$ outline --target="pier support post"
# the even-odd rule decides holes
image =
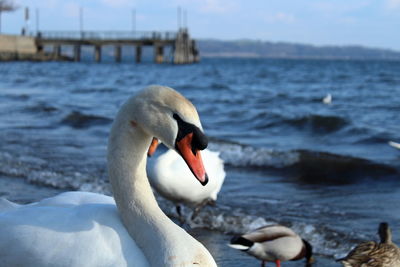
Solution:
[[[101,60],[101,47],[100,45],[96,45],[95,48],[95,60],[96,62],[100,62]]]
[[[175,42],[174,47],[174,55],[173,62],[176,64],[187,64],[195,62],[199,62],[200,59],[198,51],[196,47],[196,44],[194,40],[191,40],[189,35],[187,31],[187,29],[183,29],[178,32]]]
[[[81,59],[81,46],[78,44],[74,46],[74,60],[75,62],[79,62]]]
[[[56,59],[60,59],[61,57],[61,45],[57,45],[59,44],[55,45],[54,44],[53,52],[55,56]]]
[[[155,45],[154,48],[154,59],[155,63],[163,63],[163,57],[164,47],[161,45]]]
[[[189,37],[188,33],[184,30],[180,30],[175,41],[174,50],[174,63],[177,64],[184,64],[191,63],[189,59],[188,52],[188,48],[190,40]]]
[[[195,40],[192,40],[192,43],[191,47],[192,51],[191,52],[193,53],[191,53],[193,57],[193,62],[197,63],[200,62],[200,58],[198,49],[197,49]]]
[[[115,57],[115,61],[117,62],[121,62],[121,47],[120,45],[116,45],[115,48],[115,55],[114,53]]]
[[[38,53],[43,53],[44,52],[44,48],[43,45],[38,45],[36,46],[37,52]]]
[[[135,58],[136,63],[140,63],[141,62],[142,48],[139,44],[137,47],[136,45],[136,49]]]

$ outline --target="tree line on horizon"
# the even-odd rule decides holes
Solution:
[[[353,45],[351,46],[319,46],[282,42],[275,42],[248,40],[226,41],[210,39],[196,40],[200,53],[200,55],[204,57],[244,57],[279,58],[308,58],[343,59],[377,59],[400,60],[400,52],[387,49],[373,48]]]

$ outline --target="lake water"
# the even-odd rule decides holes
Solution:
[[[400,151],[388,146],[388,140],[400,142],[400,62],[380,61],[278,60],[264,59],[204,59],[200,64],[183,66],[123,63],[32,63],[26,62],[0,63],[0,195],[24,203],[67,190],[80,190],[111,193],[107,179],[105,155],[108,134],[112,120],[119,107],[130,95],[150,84],[159,84],[173,87],[193,102],[198,110],[206,133],[211,139],[209,148],[221,152],[227,175],[216,206],[205,208],[195,220],[184,226],[205,243],[221,266],[259,266],[259,262],[253,258],[226,246],[231,236],[270,223],[280,223],[291,227],[314,246],[317,260],[316,266],[340,266],[333,260],[347,253],[352,246],[365,239],[377,239],[377,227],[380,221],[388,221],[393,230],[394,241],[400,244]],[[173,205],[159,197],[160,204],[168,214],[174,215]],[[331,93],[332,102],[324,105],[322,98]],[[286,263],[283,266],[303,266],[303,261]]]

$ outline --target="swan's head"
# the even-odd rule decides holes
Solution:
[[[138,93],[130,102],[133,109],[134,118],[131,122],[134,128],[136,123],[139,126],[150,135],[159,139],[168,147],[177,151],[183,158],[194,175],[200,182],[203,185],[207,184],[208,178],[202,160],[200,150],[207,148],[208,140],[203,131],[198,114],[193,104],[179,93],[168,87],[154,85],[146,88]]]

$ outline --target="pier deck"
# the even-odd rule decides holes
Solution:
[[[135,46],[135,59],[137,63],[141,62],[143,46],[154,46],[154,60],[157,64],[165,62],[164,47],[170,46],[173,52],[172,63],[179,64],[185,64],[199,62],[199,54],[196,45],[195,40],[191,39],[187,30],[183,28],[176,32],[140,31],[73,31],[41,31],[36,34],[35,41],[38,53],[42,52],[45,46],[53,46],[54,59],[62,58],[62,46],[73,46],[73,61],[81,61],[81,47],[85,45],[94,46],[94,55],[95,61],[100,62],[101,58],[102,46],[115,46],[114,58],[117,62],[121,61],[121,46]]]

